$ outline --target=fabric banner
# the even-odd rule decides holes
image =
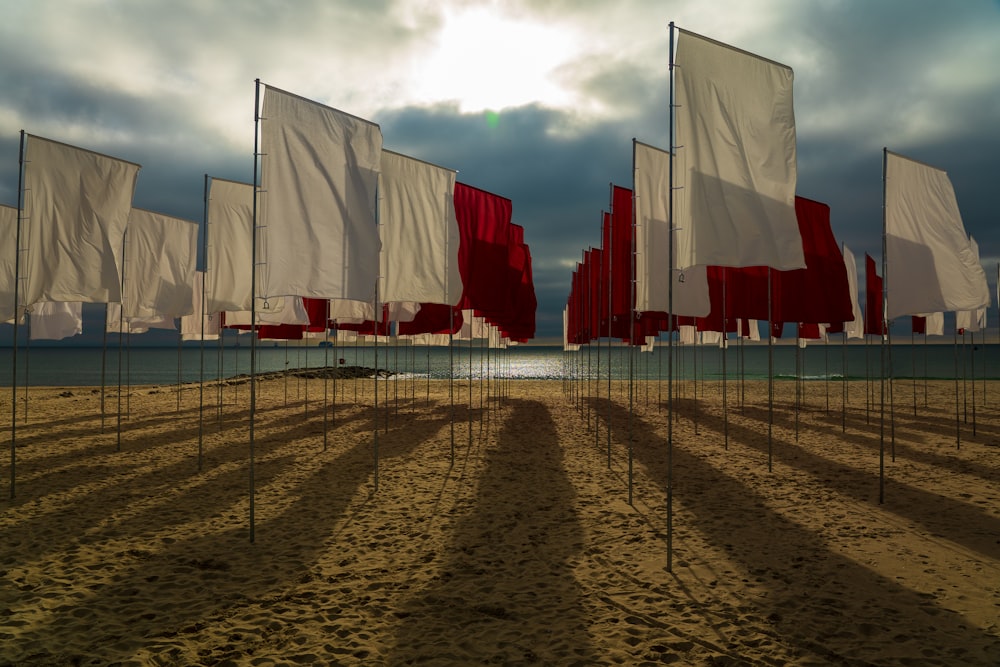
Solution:
[[[383,287],[379,296],[384,302],[405,301],[454,305],[459,302],[462,292],[461,276],[458,269],[459,231],[454,205],[454,195],[456,172],[383,149],[379,182],[379,224],[382,247],[380,264]]]
[[[124,264],[125,272],[123,307],[125,318],[146,320],[159,316],[173,318],[194,313],[192,289],[196,272],[198,224],[192,222],[141,209],[133,208],[130,216],[126,236]]]
[[[130,321],[122,318],[122,307],[120,303],[108,303],[106,307],[105,322],[105,330],[109,333],[120,333],[139,334],[146,333],[151,329],[176,330],[176,325],[173,318],[164,316],[154,316],[148,319],[136,318]]]
[[[42,302],[32,306],[30,317],[30,340],[60,340],[82,334],[82,305],[79,301],[74,303],[58,302]]]
[[[382,152],[382,135],[378,125],[268,86],[263,99],[261,191],[259,197],[257,294],[261,299],[277,296],[299,296],[315,298],[373,300],[378,270],[379,240],[376,222],[376,190]]]
[[[181,316],[180,328],[182,340],[217,340],[220,333],[220,313],[203,311],[203,285],[206,273],[196,270],[192,287],[193,314]],[[201,322],[204,313],[204,324]]]
[[[853,321],[843,323],[847,339],[860,339],[864,337],[865,331],[865,320],[859,302],[859,291],[857,277],[857,268],[854,253],[844,245],[842,252],[848,283],[848,287],[851,298],[851,306],[854,317]]]
[[[267,310],[258,310],[256,314],[258,324],[265,325],[279,325],[286,324],[306,326],[311,324],[310,313],[306,310],[303,297],[287,297],[273,300],[275,307]],[[225,316],[223,326],[230,327],[240,327],[249,328],[251,324],[251,311],[225,311]]]
[[[581,347],[577,344],[571,344],[569,341],[569,330],[568,317],[569,319],[568,307],[564,308],[562,313],[563,321],[563,350],[570,352],[578,351]]]
[[[975,310],[989,305],[990,297],[985,274],[966,234],[952,185],[946,172],[899,155],[886,150],[885,201],[885,235],[887,266],[887,318],[928,312]]]
[[[934,313],[927,313],[916,316],[923,320],[923,330],[918,332],[914,328],[914,333],[923,333],[928,336],[944,336],[944,313],[940,312]]]
[[[33,136],[28,134],[25,152],[23,217],[21,239],[23,288],[22,303],[29,305],[43,301],[103,303],[120,301],[123,240],[140,165]]]
[[[634,308],[634,301],[632,293],[632,283],[634,278],[633,253],[633,191],[613,184],[612,191],[611,232],[611,247],[603,249],[611,254],[611,314],[618,317],[627,316]]]
[[[866,253],[865,257],[866,277],[866,304],[864,316],[864,333],[872,335],[883,335],[887,333],[885,320],[883,316],[883,280],[877,273],[875,260]]]
[[[702,317],[709,315],[711,307],[706,267],[687,265],[685,270],[678,270],[677,253],[674,247],[674,273],[669,272],[670,233],[669,216],[669,152],[633,141],[635,209],[635,306],[638,311],[670,312],[670,280],[673,279],[672,303],[674,315]],[[678,205],[683,206],[685,201],[675,202],[675,216]]]
[[[473,309],[487,316],[511,312],[509,285],[497,281],[507,275],[512,211],[511,200],[459,182],[455,184],[454,202],[461,240],[459,250],[459,268],[463,284],[463,295],[461,304],[464,309]]]
[[[251,310],[253,222],[253,186],[249,184],[213,178],[209,182],[207,214],[205,262],[206,274],[206,307],[208,312]]]
[[[795,197],[795,208],[806,264],[806,268],[777,272],[780,283],[781,307],[776,318],[786,322],[821,323],[850,321],[853,316],[852,304],[846,269],[841,252],[830,227],[830,207],[825,204],[801,197]]]
[[[14,316],[17,309],[14,304],[16,261],[16,240],[18,209],[0,204],[0,239],[4,240],[0,247],[0,323],[13,322]]]
[[[806,266],[794,210],[797,175],[796,134],[792,95],[793,73],[790,68],[681,29],[676,46],[676,122],[679,148],[675,162],[675,220],[678,269],[697,265],[742,266],[769,266],[782,271]]]

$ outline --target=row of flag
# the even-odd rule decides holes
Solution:
[[[131,206],[140,165],[29,134],[22,135],[22,183],[18,208],[0,205],[0,231],[7,240],[0,255],[0,323],[31,313],[33,337],[60,338],[80,332],[80,303],[117,304],[108,310],[108,330],[144,331],[153,328],[174,328],[178,318],[185,337],[217,337],[221,326],[250,328],[250,312],[256,312],[259,337],[298,338],[332,328],[372,335],[472,335],[502,342],[524,342],[534,336],[536,308],[530,254],[522,226],[512,223],[511,200],[456,181],[455,171],[384,149],[379,125],[269,86],[264,91],[259,124],[260,148],[253,168],[260,167],[260,186],[205,176],[204,270],[198,270],[198,224]]]
[[[633,189],[611,185],[610,212],[603,214],[602,246],[587,250],[575,269],[564,317],[564,344],[571,347],[603,336],[642,346],[660,333],[690,327],[696,331],[748,335],[756,319],[771,322],[771,336],[780,335],[783,323],[797,323],[800,338],[818,337],[818,331],[845,332],[850,337],[887,332],[886,322],[904,315],[919,316],[944,312],[977,313],[990,305],[990,295],[975,243],[965,232],[947,173],[885,149],[884,282],[873,272],[867,272],[865,323],[857,302],[857,279],[853,253],[838,246],[831,229],[829,205],[796,196],[796,142],[792,92],[793,73],[789,67],[680,29],[673,69],[671,134],[673,153],[633,140]]]

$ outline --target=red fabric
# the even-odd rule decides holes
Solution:
[[[926,334],[926,317],[922,316],[911,316],[912,333],[917,334]]]
[[[535,336],[537,301],[534,289],[532,263],[529,245],[521,243],[520,248],[520,254],[524,258],[519,280],[514,287],[514,309],[511,317],[499,328],[506,337],[513,341],[524,343]]]
[[[460,183],[455,183],[454,202],[460,237],[458,256],[459,271],[463,281],[462,307],[474,309],[487,317],[498,313],[502,315],[510,310],[511,295],[507,284],[497,285],[497,276],[507,276],[509,263],[510,223],[512,212],[512,200]]]
[[[328,314],[328,299],[303,298],[303,304],[309,318],[309,325],[306,326],[305,331],[316,333],[324,332],[327,328]]]
[[[819,327],[819,323],[808,323],[800,322],[798,325],[798,338],[812,340],[816,340],[821,338]]]
[[[864,334],[884,335],[886,331],[883,316],[883,282],[881,277],[877,274],[875,261],[866,253],[865,257],[866,279],[866,300],[864,316]]]
[[[571,287],[570,294],[567,305],[567,341],[572,344],[581,344],[584,342],[582,333],[583,325],[582,326],[581,302],[583,297],[581,281],[580,264],[579,263],[571,276]]]
[[[633,253],[633,210],[632,191],[618,186],[612,186],[611,239],[611,312],[620,319],[623,315],[627,317],[634,307],[632,289],[632,282],[634,278]]]
[[[440,304],[422,303],[419,310],[413,320],[409,322],[398,322],[397,327],[399,335],[414,335],[427,333],[438,334],[453,334],[458,332],[463,324],[464,320],[461,308]]]
[[[279,325],[259,325],[257,328],[257,336],[259,340],[267,339],[286,340],[299,340],[303,339],[304,326],[293,324],[281,324]]]
[[[827,323],[853,321],[853,311],[846,269],[841,251],[830,227],[830,209],[828,205],[801,197],[795,197],[795,207],[799,230],[802,238],[806,269],[801,269],[775,272],[780,286],[780,309],[774,311],[773,319],[788,322]]]

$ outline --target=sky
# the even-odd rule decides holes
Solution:
[[[975,239],[994,295],[1000,247],[1000,218],[992,201],[1000,186],[1000,8],[998,0],[806,0],[183,0],[3,0],[0,51],[0,204],[16,205],[20,130],[142,164],[133,205],[197,222],[203,219],[204,176],[252,182],[255,79],[380,124],[385,148],[459,171],[457,180],[512,199],[514,222],[523,226],[533,260],[539,338],[558,336],[573,269],[587,247],[600,245],[600,214],[609,207],[609,183],[631,187],[632,138],[667,149],[669,23],[792,67],[798,158],[797,194],[830,204],[833,234],[862,260],[864,252],[881,257],[883,147],[949,172],[966,229]]]

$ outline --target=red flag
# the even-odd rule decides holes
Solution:
[[[397,326],[399,335],[414,335],[426,333],[439,334],[457,333],[461,328],[464,322],[461,308],[440,304],[431,304],[423,303],[413,320],[409,322],[399,322]]]
[[[497,288],[496,278],[507,275],[512,207],[509,199],[460,183],[456,183],[453,197],[460,235],[460,243],[458,255],[459,270],[463,281],[462,307],[474,309],[486,315],[505,312],[509,309],[510,293]]]
[[[840,248],[830,228],[830,207],[825,204],[797,196],[795,200],[795,209],[807,268],[775,272],[780,285],[781,304],[780,310],[773,310],[773,318],[788,322],[825,323],[853,321],[853,311],[846,270]]]
[[[926,334],[926,317],[922,316],[911,316],[912,333],[917,334]]]
[[[866,275],[866,283],[865,287],[866,295],[864,334],[885,335],[886,329],[883,313],[883,282],[881,277],[877,274],[875,261],[866,253],[865,257]]]
[[[632,291],[632,282],[634,278],[633,253],[633,213],[632,190],[613,185],[612,190],[611,234],[611,313],[620,319],[623,315],[627,317],[634,307]]]

